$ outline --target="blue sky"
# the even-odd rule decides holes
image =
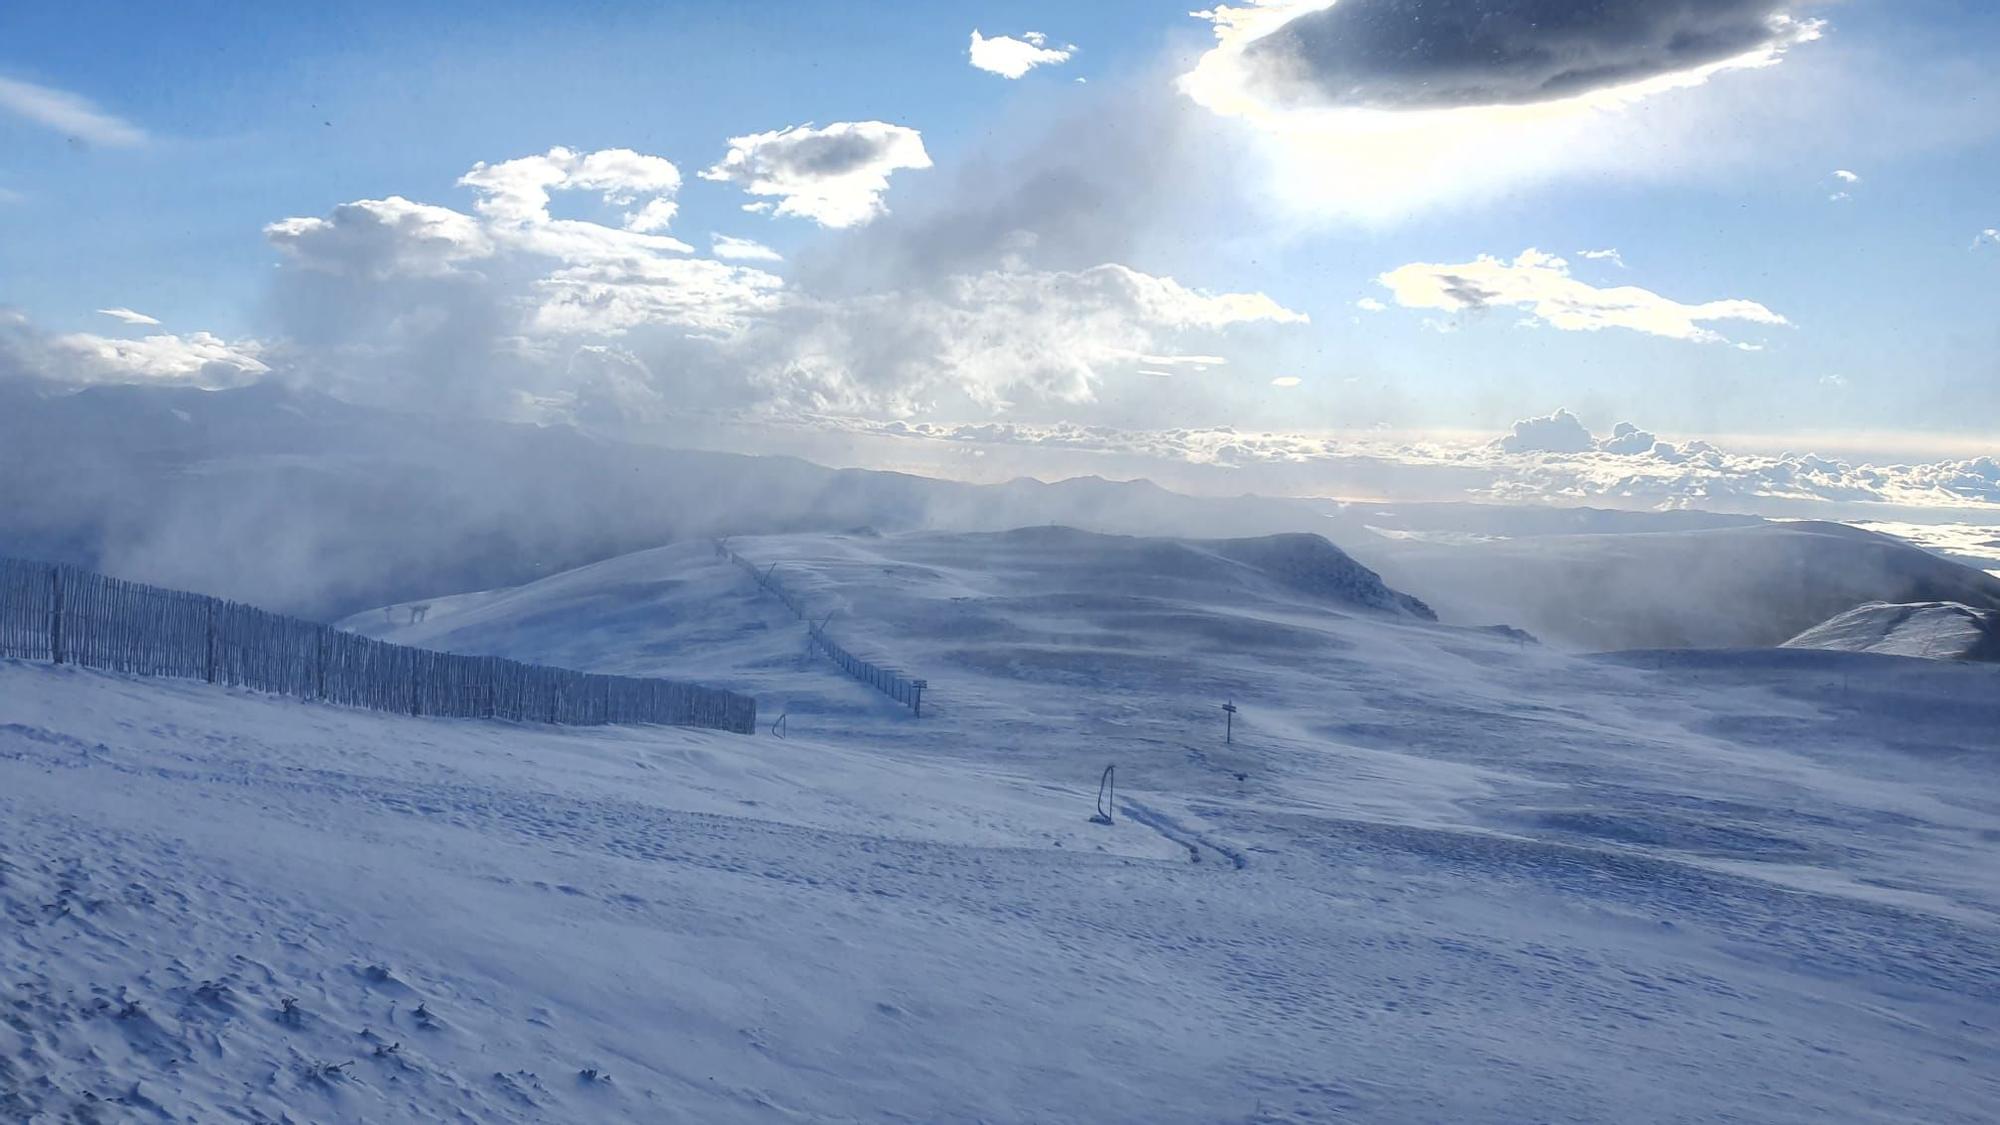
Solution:
[[[1621,418],[1686,437],[1742,435],[1963,456],[2000,431],[2000,245],[1974,245],[2000,218],[2000,84],[1986,73],[2000,13],[1980,2],[1715,3],[1819,24],[1763,61],[1550,124],[1442,126],[1412,168],[1354,159],[1346,124],[1300,126],[1323,90],[1291,90],[1248,113],[1175,85],[1218,47],[1217,28],[1175,4],[587,5],[14,5],[0,15],[0,75],[17,93],[0,111],[0,298],[41,338],[209,334],[260,356],[258,366],[352,396],[500,413],[582,399],[575,380],[622,386],[620,401],[926,423],[1479,431],[1566,406],[1600,431]],[[516,318],[561,271],[489,250],[424,275],[320,259],[274,245],[266,225],[393,196],[473,216],[480,196],[457,180],[475,165],[544,154],[557,145],[579,154],[625,149],[673,162],[681,178],[668,235],[707,257],[712,232],[758,240],[788,261],[744,264],[784,286],[781,304],[730,289],[727,315],[694,314],[650,277],[645,315],[426,338],[392,361],[398,383],[385,391],[357,373],[411,334],[409,311],[436,299],[440,323]],[[736,138],[805,124],[878,123],[916,132],[931,166],[894,169],[873,220],[844,226],[744,211],[744,185],[701,178]],[[1567,323],[1512,293],[1557,277],[1506,269],[1469,304],[1424,305],[1423,287],[1490,256],[1506,267],[1531,247],[1561,258],[1595,319],[1626,285],[1679,306],[1746,301],[1764,312],[1687,328]],[[1072,58],[1010,79],[968,65],[971,30],[1075,46]],[[427,362],[500,346],[495,397],[422,399]],[[144,137],[92,142],[21,107],[21,91],[80,99]],[[550,207],[555,215],[618,227],[621,205],[568,189]],[[1198,293],[1268,297],[1268,310],[1175,297],[1138,308],[1156,277]],[[936,321],[891,356],[898,306]],[[130,307],[164,323],[124,326],[95,310]],[[959,247],[997,213],[1020,227]],[[1228,362],[1151,364],[1152,351]],[[1087,183],[1066,195],[1050,168]],[[1107,262],[1130,273],[1075,276]],[[118,377],[100,363],[78,381]]]

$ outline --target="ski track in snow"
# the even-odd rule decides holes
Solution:
[[[795,706],[792,740],[655,729],[576,730],[373,715],[180,683],[0,662],[0,1116],[32,1120],[931,1121],[1992,1121],[2000,1111],[2000,907],[1989,860],[2000,833],[1987,672],[1835,654],[1636,654],[1581,661],[1470,633],[1310,612],[1266,587],[1153,588],[1148,605],[1079,602],[1056,589],[1031,604],[943,537],[873,542],[792,537],[746,543],[800,567],[799,586],[854,610],[845,639],[893,651],[940,685],[940,713],[919,723],[792,652],[802,637],[689,548],[553,580],[600,611],[520,592],[438,600],[424,631],[485,651],[468,617],[531,647],[559,635],[612,665],[730,677]],[[1224,690],[1245,704],[1244,743],[1222,746],[1201,725]],[[1103,761],[1120,761],[1117,826],[1085,823]],[[1260,621],[1284,625],[1270,647],[1227,664],[1236,634]],[[607,574],[645,575],[644,598],[590,585]],[[1075,690],[1126,656],[1126,683]],[[1047,566],[1020,555],[1021,583],[1043,582]]]

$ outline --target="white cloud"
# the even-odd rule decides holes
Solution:
[[[1355,307],[1364,311],[1373,313],[1386,311],[1388,306],[1376,298],[1370,297],[1363,297],[1355,302]]]
[[[640,209],[624,214],[624,229],[645,233],[663,230],[676,213],[673,198],[682,183],[678,169],[664,158],[640,154],[628,149],[610,149],[583,154],[557,146],[542,154],[492,164],[478,163],[458,181],[461,185],[473,187],[481,194],[475,208],[494,222],[539,225],[548,224],[551,190],[579,190],[599,193],[606,204],[628,207],[645,199]]]
[[[1382,274],[1378,279],[1403,307],[1461,312],[1503,307],[1526,309],[1537,322],[1566,331],[1593,331],[1616,328],[1693,342],[1721,342],[1725,339],[1702,322],[1736,320],[1772,325],[1788,325],[1784,317],[1753,301],[1734,299],[1687,305],[1635,286],[1597,288],[1572,276],[1565,260],[1530,248],[1510,262],[1486,255],[1462,264],[1413,263]]]
[[[1993,245],[2000,246],[2000,228],[1985,228],[1973,237],[1972,248],[1977,249],[1983,245]]]
[[[1038,32],[1027,32],[1020,40],[1006,36],[984,37],[976,28],[971,34],[968,57],[973,67],[1011,79],[1018,79],[1036,66],[1061,64],[1073,56],[1074,46],[1048,47],[1046,36]]]
[[[73,93],[0,76],[0,109],[40,125],[90,143],[107,147],[128,147],[142,144],[148,139],[144,131],[135,125],[100,109],[87,99]]]
[[[1502,451],[1510,453],[1541,452],[1570,453],[1587,451],[1595,448],[1595,440],[1580,420],[1568,410],[1559,409],[1549,416],[1516,421],[1511,433],[1499,439],[1496,444]]]
[[[1845,183],[1850,184],[1858,183],[1860,179],[1859,175],[1849,170],[1843,169],[1837,169],[1831,174],[1837,179]]]
[[[266,227],[267,237],[299,265],[311,270],[364,279],[446,277],[475,262],[492,262],[505,274],[530,278],[520,298],[529,309],[518,330],[534,335],[617,334],[645,325],[671,325],[703,332],[733,332],[769,304],[782,282],[770,275],[709,260],[680,258],[691,246],[655,231],[672,218],[681,173],[667,160],[622,149],[582,153],[559,147],[542,154],[475,166],[458,181],[476,192],[473,215],[397,197],[341,204],[326,218],[289,218]],[[626,208],[620,227],[550,215],[551,191],[574,190],[597,193],[606,204]]]
[[[1619,250],[1614,247],[1604,249],[1589,249],[1577,251],[1577,256],[1587,260],[1607,261],[1622,269],[1627,268]]]
[[[610,261],[641,262],[663,252],[686,252],[693,249],[684,242],[658,233],[676,213],[672,197],[682,183],[678,170],[667,160],[619,148],[583,154],[558,146],[542,154],[491,164],[479,162],[458,181],[479,193],[474,206],[492,238],[527,251],[578,264]],[[551,190],[580,190],[598,193],[606,204],[627,207],[644,200],[640,208],[624,212],[621,229],[583,220],[553,218],[549,210]]]
[[[102,308],[95,311],[101,314],[134,326],[157,326],[161,323],[158,319],[125,307]]]
[[[781,303],[783,280],[753,268],[688,256],[692,247],[657,230],[671,218],[681,173],[668,161],[622,149],[585,153],[557,148],[542,154],[473,166],[459,182],[475,193],[471,213],[397,197],[340,204],[324,217],[287,218],[266,227],[266,236],[285,256],[272,302],[287,330],[285,359],[297,375],[338,394],[391,405],[523,417],[575,399],[579,349],[646,334],[668,350],[695,336],[711,341],[739,336]],[[551,215],[551,193],[587,192],[621,213],[614,224]],[[619,392],[597,400],[636,403],[643,397]]]
[[[1597,447],[1599,451],[1615,455],[1630,456],[1653,452],[1658,444],[1656,435],[1629,422],[1620,422],[1615,425],[1610,437],[1598,440]]]
[[[711,234],[711,251],[715,257],[729,260],[783,262],[783,257],[776,250],[753,240],[718,234]]]
[[[705,259],[664,258],[586,263],[560,269],[536,283],[540,300],[525,329],[533,334],[615,336],[643,326],[671,326],[724,336],[744,331],[755,316],[777,309],[782,280],[772,274]]]
[[[666,229],[677,214],[678,204],[671,199],[655,198],[644,203],[637,211],[629,212],[624,216],[624,225],[626,229],[642,233],[655,233]]]
[[[550,192],[563,187],[643,197],[675,183],[663,168],[626,153],[614,162],[556,149],[548,154],[476,166],[460,181],[476,193],[470,213],[395,197],[341,205],[324,218],[292,218],[270,225],[267,236],[286,256],[274,305],[288,319],[286,360],[299,376],[350,396],[422,408],[482,411],[508,417],[553,417],[570,408],[652,413],[647,388],[678,409],[751,404],[904,414],[940,401],[991,411],[1021,400],[1080,402],[1094,398],[1102,378],[1134,370],[1203,369],[1228,362],[1212,345],[1236,330],[1305,323],[1307,317],[1258,292],[1206,292],[1114,263],[1073,270],[1030,269],[1024,247],[1003,257],[1005,267],[943,272],[887,288],[792,291],[779,277],[741,263],[777,260],[775,252],[751,240],[713,234],[713,258],[689,257],[678,241],[644,231],[549,215]],[[740,166],[760,165],[762,144],[749,144]],[[794,151],[781,159],[813,167],[813,153]],[[853,173],[836,150],[834,176]],[[884,136],[863,132],[867,148]]]
[[[770,335],[777,354],[761,366],[760,380],[781,401],[816,411],[908,413],[942,395],[955,395],[982,409],[1001,409],[1022,398],[1073,403],[1093,400],[1104,372],[1127,369],[1135,360],[1157,371],[1176,363],[1199,367],[1221,363],[1220,356],[1162,354],[1161,346],[1193,336],[1210,337],[1241,326],[1303,324],[1307,318],[1260,293],[1206,293],[1120,265],[1106,264],[1078,271],[1003,269],[953,276],[927,291],[879,293],[829,302],[805,302]]]
[[[835,123],[820,129],[807,125],[732,138],[725,158],[700,174],[706,179],[739,184],[748,194],[778,197],[774,214],[807,217],[824,227],[843,228],[867,223],[886,210],[882,200],[893,172],[906,169],[926,169],[932,166],[918,130],[878,121]]]
[[[494,253],[494,242],[476,218],[444,207],[412,202],[397,195],[377,200],[361,200],[337,205],[327,217],[292,217],[272,223],[263,228],[267,239],[302,267],[325,272],[382,278],[397,275],[430,276],[451,272],[465,262],[488,258]]]
[[[1170,355],[1140,354],[1135,357],[1139,362],[1160,367],[1189,367],[1197,371],[1203,371],[1210,367],[1225,366],[1230,362],[1226,357],[1210,355]]]
[[[1270,385],[1274,387],[1285,388],[1291,388],[1299,386],[1303,380],[1298,377],[1284,376],[1274,378],[1270,381]]]
[[[160,333],[135,340],[110,338],[88,333],[63,334],[46,340],[46,372],[63,381],[86,383],[127,382],[161,382],[213,387],[234,386],[252,382],[270,370],[260,358],[262,346],[254,340],[228,341],[207,332],[197,332],[187,336]]]
[[[1493,442],[1494,448],[1509,454],[1572,454],[1596,452],[1618,456],[1634,456],[1656,452],[1659,447],[1658,436],[1629,422],[1617,422],[1608,438],[1597,438],[1568,410],[1558,409],[1552,415],[1516,421],[1510,433]]]

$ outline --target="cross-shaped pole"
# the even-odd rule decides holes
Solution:
[[[1222,709],[1225,713],[1226,733],[1226,743],[1233,744],[1233,717],[1238,709],[1232,702],[1226,702],[1222,705]]]

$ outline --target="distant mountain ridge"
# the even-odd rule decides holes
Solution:
[[[575,429],[399,414],[271,384],[221,391],[113,385],[57,395],[42,384],[0,380],[0,552],[84,566],[120,577],[222,596],[317,620],[458,591],[508,587],[661,544],[716,536],[872,529],[989,532],[1054,523],[1106,534],[1217,540],[1297,533],[1324,536],[1351,560],[1453,624],[1522,626],[1551,643],[1578,649],[1772,646],[1863,602],[1957,601],[1977,609],[2000,607],[2000,581],[1887,536],[1831,523],[1771,523],[1741,515],[1443,503],[1361,503],[1316,499],[1179,495],[1148,481],[1018,479],[987,486],[874,470],[828,468],[798,459],[624,444]]]
[[[79,564],[124,577],[245,600],[275,610],[321,619],[443,592],[511,585],[667,542],[718,535],[838,530],[864,525],[891,531],[927,527],[997,529],[1058,520],[1110,531],[1264,533],[1328,522],[1307,501],[1187,498],[1148,483],[1081,478],[1053,484],[1025,479],[983,486],[882,471],[828,468],[797,459],[619,444],[574,429],[398,414],[268,384],[215,393],[185,388],[110,386],[51,396],[26,383],[0,380],[0,548],[15,555]]]

